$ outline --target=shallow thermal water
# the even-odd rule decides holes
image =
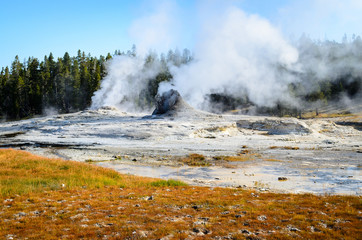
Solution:
[[[125,174],[129,174],[166,179],[174,179],[197,185],[232,187],[255,188],[264,191],[271,190],[279,192],[305,193],[326,194],[343,194],[362,195],[362,184],[361,169],[357,167],[350,167],[341,169],[333,168],[308,168],[296,169],[282,163],[274,163],[247,164],[241,168],[234,169],[217,167],[191,167],[185,166],[179,167],[132,165],[114,162],[102,162],[97,165],[111,168]],[[279,176],[287,177],[287,181],[278,181]]]

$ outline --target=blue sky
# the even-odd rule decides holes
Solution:
[[[206,14],[217,19],[219,12],[223,9],[232,6],[238,7],[248,14],[256,14],[266,19],[274,26],[279,29],[287,39],[291,37],[298,38],[304,33],[315,39],[326,39],[340,41],[345,33],[349,36],[353,34],[362,35],[362,0],[356,0],[30,0],[0,0],[0,67],[9,66],[14,59],[15,55],[19,55],[21,61],[31,56],[41,59],[51,51],[55,57],[61,57],[67,51],[72,56],[80,49],[94,56],[104,55],[117,49],[128,51],[134,44],[160,51],[176,47],[182,49],[186,47],[192,50],[200,33],[199,28]]]

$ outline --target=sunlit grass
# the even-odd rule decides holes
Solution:
[[[156,180],[149,178],[141,178],[136,176],[126,175],[122,175],[111,169],[94,166],[86,163],[56,159],[50,159],[33,155],[24,151],[18,151],[10,149],[0,149],[0,195],[5,196],[13,194],[23,194],[31,192],[37,192],[47,190],[71,189],[76,187],[97,188],[108,186],[116,186],[120,187],[131,186],[145,186],[150,184]],[[166,185],[173,183],[162,180],[157,180],[159,185],[164,181]]]

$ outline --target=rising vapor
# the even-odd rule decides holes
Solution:
[[[194,49],[194,60],[186,64],[181,65],[168,62],[168,68],[173,78],[170,82],[161,82],[158,90],[159,94],[171,89],[178,90],[185,100],[191,105],[197,108],[207,110],[214,110],[209,101],[210,94],[221,94],[235,98],[242,98],[246,96],[251,103],[260,107],[272,107],[279,103],[292,107],[303,107],[303,99],[299,96],[305,96],[318,90],[319,84],[325,81],[333,82],[348,78],[344,83],[353,85],[356,91],[351,94],[361,97],[362,75],[361,67],[362,57],[362,40],[358,37],[354,37],[353,41],[346,40],[342,43],[314,41],[304,36],[293,43],[288,42],[278,28],[274,26],[267,20],[259,16],[247,14],[239,8],[232,6],[228,6],[218,12],[217,18],[214,14],[201,14],[203,24],[194,24],[201,27],[200,36]],[[125,111],[135,111],[139,105],[140,94],[146,89],[150,79],[155,77],[161,70],[159,60],[145,67],[146,49],[154,49],[163,44],[171,47],[170,36],[174,36],[175,28],[170,27],[169,22],[176,22],[171,14],[166,14],[165,11],[175,12],[174,5],[169,5],[165,7],[161,5],[154,15],[137,20],[133,26],[142,49],[141,53],[137,57],[131,56],[117,56],[108,63],[108,74],[102,82],[100,90],[96,92],[92,99],[92,108],[98,108],[107,105],[115,106]],[[299,86],[298,92],[290,92],[290,86]],[[148,39],[142,32],[151,34]]]
[[[180,68],[172,68],[171,71],[174,77],[173,86],[169,83],[162,84],[159,91],[162,92],[170,88],[174,88],[178,90],[191,105],[200,108],[204,106],[205,96],[211,93],[221,93],[237,97],[245,93],[249,96],[251,101],[260,106],[271,106],[280,100],[287,101],[291,99],[288,93],[288,83],[295,81],[292,75],[279,69],[297,69],[298,51],[284,40],[280,32],[276,29],[267,21],[255,15],[248,15],[239,9],[235,8],[231,8],[221,18],[221,22],[214,28],[208,29],[195,52],[195,62]]]

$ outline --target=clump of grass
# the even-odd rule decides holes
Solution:
[[[161,180],[155,181],[150,183],[151,186],[158,187],[166,187],[183,186],[187,186],[187,184],[181,181],[172,179],[168,179],[170,180]]]
[[[312,112],[307,112],[303,114],[302,113],[302,118],[306,119],[321,118],[331,118],[344,117],[348,117],[353,116],[355,115],[349,112],[350,111],[345,111],[337,113],[319,113],[317,116],[315,111],[310,111]]]
[[[270,146],[269,149],[278,149],[293,150],[299,150],[300,148],[296,146]]]
[[[245,149],[241,151],[239,155],[242,154],[248,154],[251,152],[247,149]]]
[[[213,157],[214,160],[219,161],[235,162],[239,162],[250,161],[255,160],[255,154],[246,153],[242,153],[236,156],[217,156]]]
[[[274,162],[283,162],[283,161],[278,159],[274,159],[270,158],[271,159],[264,159],[265,161]]]
[[[285,148],[283,149],[290,150],[298,150],[301,148],[294,146],[286,146],[282,148]]]
[[[205,156],[204,155],[193,153],[195,154],[191,154],[181,160],[183,163],[189,166],[210,166],[211,164],[207,161]]]

